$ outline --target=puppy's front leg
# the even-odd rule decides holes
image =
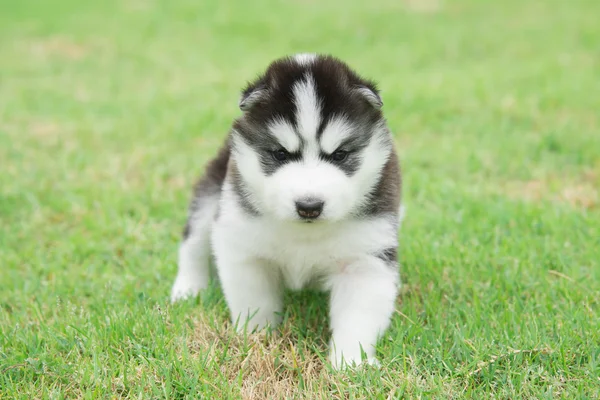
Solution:
[[[391,263],[374,256],[365,256],[354,262],[343,267],[340,272],[331,278],[331,295],[330,316],[332,335],[330,358],[334,368],[340,368],[345,365],[361,364],[361,349],[366,354],[368,363],[376,363],[375,356],[375,346],[378,338],[387,328],[394,309],[398,288],[398,273],[396,263]]]
[[[274,326],[278,324],[280,319],[279,313],[282,308],[282,297],[280,283],[275,270],[269,267],[267,262],[253,258],[237,257],[231,249],[229,255],[217,256],[217,263],[219,276],[231,314],[232,322],[237,325],[237,329],[240,333],[246,329],[250,332],[256,329],[261,329],[269,325]]]

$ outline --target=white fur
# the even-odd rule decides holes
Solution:
[[[320,143],[322,148],[325,152],[330,154],[337,150],[341,143],[351,135],[353,131],[353,127],[347,119],[343,117],[337,117],[328,122],[323,132]]]
[[[351,180],[339,169],[314,157],[302,163],[291,163],[283,167],[265,181],[265,206],[281,219],[298,219],[295,206],[296,201],[306,198],[315,198],[324,202],[324,207],[321,215],[321,219],[338,220],[346,216],[354,205],[359,194],[355,190],[355,186],[351,185]]]
[[[303,65],[308,65],[315,61],[317,57],[315,54],[309,53],[298,53],[300,54],[296,54],[293,58],[298,64]]]
[[[320,116],[321,107],[316,92],[315,84],[312,75],[307,73],[304,77],[304,79],[296,83],[293,88],[294,100],[297,110],[296,114],[299,122],[299,133],[307,140],[315,139],[317,130],[321,120],[321,114]]]
[[[269,129],[272,136],[277,138],[282,146],[289,152],[295,152],[299,150],[301,145],[300,139],[294,131],[293,127],[282,119],[277,119],[269,124]]]

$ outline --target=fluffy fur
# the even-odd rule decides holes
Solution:
[[[218,274],[233,320],[240,330],[261,328],[279,323],[283,289],[299,290],[309,285],[330,291],[331,361],[335,367],[361,363],[363,351],[368,362],[375,362],[375,342],[388,326],[393,311],[399,283],[397,255],[400,201],[400,174],[394,145],[381,110],[382,102],[375,84],[360,77],[340,60],[327,56],[302,54],[273,62],[264,73],[243,91],[239,105],[244,114],[235,121],[225,144],[196,186],[179,252],[179,270],[172,292],[172,301],[195,295],[209,284],[209,256],[214,255]]]

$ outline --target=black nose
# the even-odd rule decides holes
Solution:
[[[296,201],[296,209],[299,216],[303,219],[315,219],[319,217],[323,210],[324,202],[319,200],[308,198],[310,199],[305,199]]]

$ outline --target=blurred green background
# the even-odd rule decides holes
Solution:
[[[596,398],[600,396],[600,43],[600,1],[510,0],[255,1],[111,0],[101,2],[20,0],[0,2],[0,398],[224,398],[329,397],[346,398]],[[379,346],[382,369],[334,374],[320,359],[326,355],[326,311],[318,295],[291,296],[281,347],[258,340],[240,341],[229,332],[223,299],[216,285],[199,300],[171,307],[166,300],[176,270],[175,255],[192,183],[225,136],[237,110],[239,90],[277,57],[298,52],[333,53],[380,85],[389,124],[395,134],[404,171],[407,217],[401,236],[401,273],[405,284],[391,329]]]

